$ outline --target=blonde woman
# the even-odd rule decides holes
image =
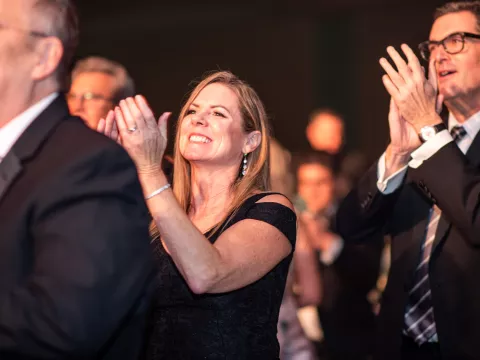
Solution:
[[[124,100],[101,124],[107,135],[114,137],[112,122],[114,118],[121,141],[135,162],[157,233],[153,240],[158,266],[158,286],[154,302],[153,324],[148,343],[147,359],[278,359],[279,348],[276,336],[278,315],[296,237],[296,218],[291,202],[283,195],[269,192],[269,139],[267,118],[263,104],[252,88],[229,72],[217,72],[208,76],[196,86],[180,113],[174,145],[174,174],[172,191],[160,166],[166,143],[166,113],[160,117],[158,124],[144,99],[140,96]]]

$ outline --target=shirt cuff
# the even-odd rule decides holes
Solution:
[[[435,154],[436,152],[449,143],[453,141],[453,139],[448,130],[442,130],[436,134],[433,138],[427,141],[411,154],[412,159],[408,165],[413,168],[417,168],[425,161]]]
[[[336,260],[343,249],[344,245],[344,242],[342,238],[338,236],[337,235],[334,239],[334,240],[328,249],[321,252],[320,256],[320,260],[324,265],[328,266],[330,265]]]
[[[392,193],[400,187],[404,179],[408,166],[403,167],[393,174],[386,179],[384,179],[385,175],[386,166],[385,153],[383,153],[378,162],[377,171],[377,187],[383,194],[387,195]]]

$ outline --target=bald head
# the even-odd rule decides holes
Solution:
[[[340,151],[343,144],[344,136],[344,125],[343,121],[339,115],[331,111],[324,111],[313,112],[306,130],[306,136],[312,148],[321,151],[325,151],[331,154],[336,154]]]

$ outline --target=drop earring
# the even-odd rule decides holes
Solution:
[[[247,153],[244,153],[243,161],[242,172],[241,171],[242,177],[245,176],[247,169]]]

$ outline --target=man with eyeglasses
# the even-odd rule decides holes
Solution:
[[[148,303],[148,286],[152,275],[153,263],[148,231],[149,218],[134,164],[121,146],[85,126],[82,120],[69,114],[67,103],[60,93],[64,88],[67,72],[76,47],[78,32],[77,14],[69,0],[0,0],[0,164],[0,359],[138,359],[142,347]]]
[[[389,120],[391,141],[386,151],[343,202],[338,210],[337,229],[346,242],[368,240],[374,233],[383,232],[391,235],[391,267],[379,318],[376,360],[414,360],[418,359],[469,360],[480,359],[480,288],[478,284],[480,272],[480,134],[480,1],[446,3],[435,12],[429,40],[419,45],[421,56],[428,62],[428,81],[418,58],[407,45],[401,45],[407,61],[391,46],[387,51],[395,66],[384,58],[380,59],[380,64],[385,71],[383,83],[391,97]],[[448,110],[448,119],[444,123],[438,114],[442,101]]]
[[[135,95],[135,88],[134,83],[124,66],[114,61],[102,57],[90,56],[77,62],[72,72],[71,86],[69,91],[66,95],[69,108],[71,113],[80,117],[93,129],[97,129],[99,120],[106,117],[109,111],[113,109],[118,103],[121,100]]]
[[[71,113],[82,118],[89,127],[93,129],[102,131],[98,127],[100,119],[106,119],[109,112],[123,99],[135,96],[135,85],[133,80],[124,66],[119,63],[103,57],[91,56],[77,61],[71,75],[71,84],[69,92],[66,95],[67,102]],[[168,178],[171,178],[173,174],[173,160],[167,154],[162,161],[162,166]]]

